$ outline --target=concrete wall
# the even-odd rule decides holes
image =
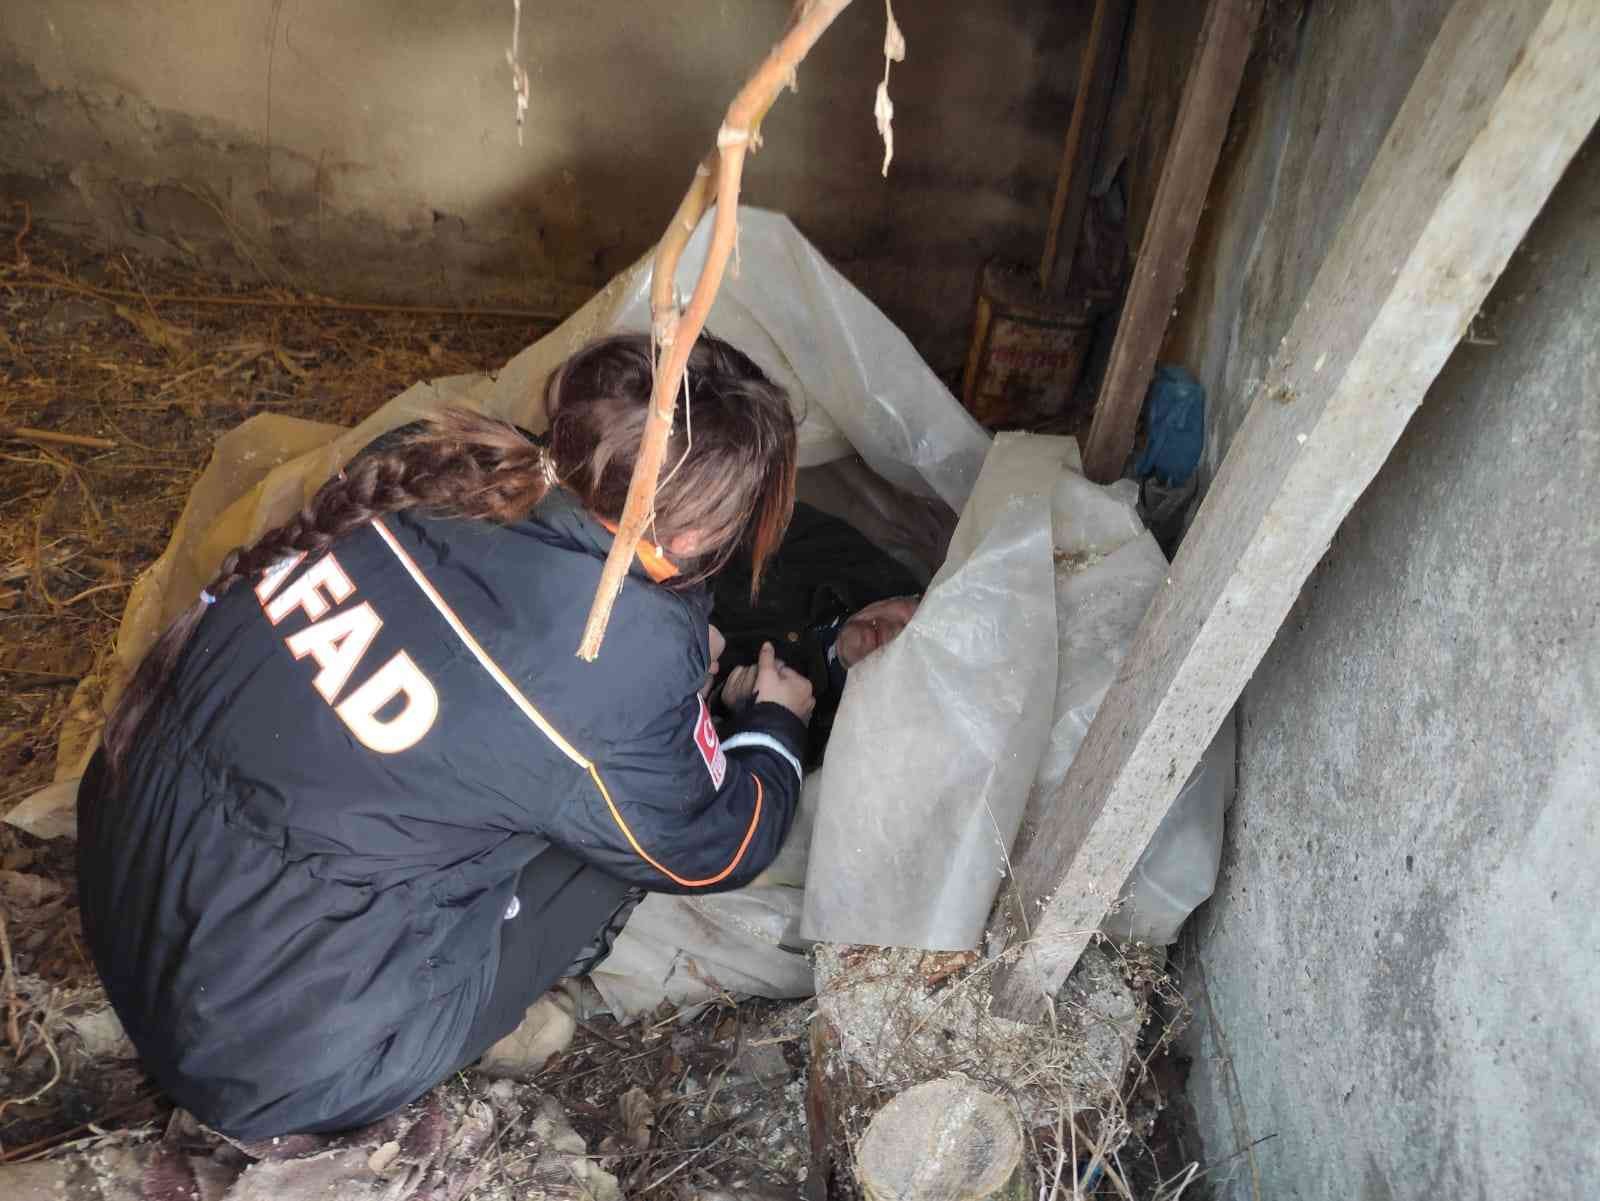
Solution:
[[[1219,893],[1193,922],[1185,973],[1197,1006],[1190,1087],[1209,1160],[1223,1160],[1255,1138],[1268,1140],[1218,1169],[1217,1195],[1228,1198],[1593,1197],[1600,1194],[1600,1028],[1600,658],[1600,539],[1594,501],[1600,458],[1600,149],[1592,138],[1528,238],[1381,473],[1339,533],[1242,699],[1239,796],[1231,813]],[[1276,8],[1205,228],[1205,267],[1194,277],[1171,351],[1198,368],[1215,401],[1213,463],[1225,447],[1448,7],[1353,0],[1296,14]]]
[[[534,0],[524,5],[521,42],[533,89],[524,145],[518,146],[509,67],[512,0],[40,0],[5,5],[0,17],[0,193],[102,235],[328,291],[445,301],[496,298],[563,309],[632,261],[658,237],[740,80],[782,28],[791,0],[679,0],[675,4]],[[766,124],[767,147],[746,169],[748,201],[788,210],[804,231],[903,326],[937,367],[954,367],[964,351],[977,269],[989,255],[1037,259],[1091,5],[1014,0],[974,5],[945,0],[900,6],[910,56],[895,68],[896,159],[885,182],[871,104],[882,69],[883,5],[863,0],[845,13],[802,70],[799,95],[784,95]]]

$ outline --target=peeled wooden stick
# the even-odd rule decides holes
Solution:
[[[116,449],[119,444],[113,440],[92,436],[68,434],[26,427],[0,425],[0,438],[37,443],[50,443],[98,449]]]
[[[805,0],[796,7],[790,26],[730,104],[713,149],[696,169],[695,178],[657,247],[652,270],[652,333],[657,346],[653,395],[622,518],[599,582],[577,655],[589,662],[597,658],[615,601],[639,545],[654,516],[654,501],[687,360],[703,329],[737,239],[737,203],[746,151],[759,143],[760,122],[816,41],[851,0]],[[697,223],[714,197],[717,209],[707,257],[685,311],[677,312],[674,281],[677,264]]]

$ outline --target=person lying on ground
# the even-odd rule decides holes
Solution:
[[[920,599],[918,581],[906,567],[843,520],[799,502],[781,545],[772,557],[758,595],[752,597],[750,571],[733,562],[712,581],[712,621],[728,643],[719,658],[721,670],[713,688],[718,713],[737,722],[751,698],[761,646],[770,641],[779,660],[810,679],[816,704],[811,724],[811,759],[821,760],[849,670],[899,634],[914,614]]]
[[[673,430],[652,535],[622,586],[598,660],[586,664],[574,654],[628,488],[652,388],[651,342],[636,334],[581,349],[559,371],[548,436],[536,443],[508,424],[456,410],[374,445],[323,486],[300,515],[226,556],[212,581],[151,648],[113,711],[79,794],[79,863],[84,933],[111,1000],[155,1081],[207,1125],[241,1139],[364,1125],[413,1100],[507,1034],[557,978],[580,974],[633,887],[679,893],[737,888],[759,874],[782,844],[797,802],[813,698],[810,681],[768,655],[756,671],[753,703],[721,743],[699,689],[710,666],[708,581],[742,549],[753,592],[792,512],[797,438],[787,396],[738,350],[708,337],[691,354],[692,396]]]

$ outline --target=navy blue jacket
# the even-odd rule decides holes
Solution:
[[[239,1138],[347,1127],[374,1119],[421,1094],[458,1065],[468,1033],[496,983],[498,928],[522,871],[553,846],[627,883],[658,891],[708,891],[741,887],[771,862],[787,831],[798,797],[806,729],[781,706],[761,704],[721,743],[697,693],[707,673],[709,597],[704,589],[668,590],[635,568],[618,598],[599,660],[585,664],[574,653],[612,535],[559,489],[525,521],[508,526],[395,513],[343,538],[329,553],[232,589],[205,613],[113,790],[98,763],[86,778],[80,800],[81,893],[85,932],[113,1003],[156,1081],[204,1121]],[[611,915],[601,907],[571,944],[578,947]]]

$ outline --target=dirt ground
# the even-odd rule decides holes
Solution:
[[[545,321],[319,308],[315,298],[255,290],[181,266],[97,252],[32,229],[22,236],[13,211],[11,227],[0,237],[0,539],[0,809],[51,779],[57,731],[75,683],[90,672],[112,642],[129,585],[159,554],[216,435],[258,412],[272,413],[350,425],[419,379],[494,369],[549,328]],[[91,447],[37,440],[13,432],[17,428],[97,440]],[[161,299],[173,295],[197,298],[188,304]]]
[[[249,287],[183,265],[100,251],[30,227],[22,211],[0,211],[0,707],[0,813],[53,778],[58,735],[71,705],[99,706],[91,685],[112,646],[128,587],[158,556],[217,435],[257,412],[349,425],[420,379],[494,369],[550,328],[548,319],[336,307],[320,298]],[[604,1195],[567,1169],[587,1162],[613,1177],[623,1197],[771,1199],[801,1195],[809,1156],[804,1110],[807,1028],[814,1006],[730,1001],[689,1017],[668,1011],[626,1028],[602,1017],[581,1024],[576,1041],[531,1082],[497,1084],[467,1072],[436,1091],[451,1123],[493,1115],[472,1174],[471,1198]],[[142,1072],[113,1021],[79,935],[73,846],[0,827],[0,1169],[90,1151],[106,1159],[186,1144],[182,1119]],[[1147,1029],[1128,1092],[1123,1173],[1141,1197],[1199,1196],[1201,1186],[1173,1191],[1171,1169],[1194,1154],[1170,1118],[1183,1073],[1164,1053],[1163,1027]],[[1074,1192],[1068,1179],[1058,1196],[1126,1196],[1127,1183],[1103,1174]]]

